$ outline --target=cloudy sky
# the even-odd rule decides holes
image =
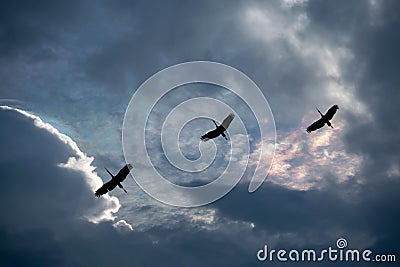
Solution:
[[[0,266],[108,266],[113,263],[128,266],[226,266],[284,265],[278,262],[258,262],[256,252],[267,244],[270,249],[323,249],[335,245],[338,238],[346,238],[349,248],[370,249],[376,254],[395,254],[400,258],[400,208],[400,149],[399,92],[400,3],[396,1],[328,1],[282,0],[275,1],[89,1],[0,1],[0,8],[0,184]],[[160,143],[162,123],[175,106],[194,97],[211,97],[235,107],[235,124],[241,117],[250,137],[250,163],[240,183],[227,195],[214,203],[196,208],[182,208],[165,205],[148,196],[130,177],[124,182],[128,195],[118,188],[98,200],[92,192],[110,178],[103,168],[116,172],[124,165],[122,138],[124,114],[133,95],[144,81],[159,71],[176,64],[196,60],[207,60],[229,65],[244,73],[256,83],[269,103],[276,124],[276,154],[267,179],[256,192],[250,194],[247,190],[255,158],[259,157],[261,143],[270,137],[261,135],[252,111],[236,95],[221,87],[204,84],[193,84],[177,88],[163,97],[149,116],[146,127],[148,149],[156,168],[173,182],[182,185],[208,184],[221,172],[229,160],[241,164],[240,147],[232,151],[233,158],[228,158],[231,148],[222,137],[215,140],[216,157],[212,165],[198,176],[176,170],[165,157]],[[179,147],[188,160],[200,158],[199,137],[214,126],[209,120],[200,117],[183,127],[179,137]],[[314,107],[324,112],[334,103],[340,107],[332,122],[334,129],[326,127],[309,135],[304,129],[319,116]],[[268,173],[270,152],[261,153],[261,170]],[[238,142],[240,135],[231,134],[231,139]],[[202,106],[208,110],[216,107]]]

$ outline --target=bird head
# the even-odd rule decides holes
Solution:
[[[133,168],[132,164],[127,164],[128,169],[131,170]]]

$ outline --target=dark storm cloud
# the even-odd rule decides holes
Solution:
[[[0,265],[55,265],[76,266],[122,264],[143,266],[149,264],[204,266],[217,264],[230,266],[254,264],[254,254],[264,243],[273,239],[276,244],[289,247],[294,243],[301,248],[323,243],[331,245],[341,234],[346,234],[350,245],[354,243],[363,248],[365,244],[383,252],[399,254],[398,209],[398,174],[387,175],[388,168],[399,164],[399,140],[398,99],[399,26],[398,1],[378,2],[375,10],[368,1],[312,1],[299,7],[282,11],[279,2],[243,2],[237,5],[230,2],[160,2],[156,8],[153,3],[121,1],[97,2],[89,7],[81,2],[2,2],[0,11],[0,76],[1,80],[0,97],[29,101],[38,113],[49,116],[71,131],[89,152],[96,155],[96,166],[112,166],[118,170],[117,162],[122,161],[119,138],[123,112],[133,91],[150,75],[167,66],[189,60],[214,60],[229,64],[245,72],[260,86],[270,102],[279,127],[296,127],[305,111],[320,105],[333,105],[324,90],[327,80],[347,83],[355,88],[353,100],[360,100],[372,115],[372,121],[345,111],[354,107],[345,105],[338,115],[348,121],[346,148],[365,157],[360,175],[365,184],[357,184],[356,179],[348,181],[341,186],[334,183],[323,191],[298,192],[267,184],[254,194],[248,194],[239,188],[213,205],[224,228],[214,231],[202,230],[195,223],[163,221],[168,227],[154,227],[146,233],[130,232],[122,234],[106,222],[95,225],[79,219],[87,208],[94,206],[93,193],[78,175],[70,170],[61,169],[56,165],[67,160],[71,152],[54,137],[35,128],[25,119],[12,114],[2,115],[1,149],[8,152],[0,156],[2,173],[1,186],[6,189],[1,196],[0,245],[2,253]],[[333,78],[323,73],[323,64],[316,59],[331,60],[317,54],[323,50],[333,51],[337,47],[348,48],[353,59],[337,61],[342,74]],[[298,49],[285,35],[273,36],[273,28],[283,33],[297,22],[297,18],[304,13],[308,19],[306,30],[293,33],[300,44]],[[255,222],[254,231],[245,231],[243,227],[232,227],[234,221]],[[150,205],[156,214],[164,212],[171,217],[168,210]],[[246,24],[245,18],[253,18],[258,14],[262,20]],[[271,19],[272,23],[262,24],[264,16]],[[147,223],[142,212],[134,215]],[[261,13],[245,13],[250,9]]]
[[[392,189],[383,188],[383,193],[387,196],[381,201],[374,201],[381,198],[380,194],[370,195],[369,200],[356,204],[347,203],[333,193],[316,191],[306,192],[291,191],[276,187],[266,187],[258,194],[249,194],[240,187],[214,205],[219,209],[220,223],[225,227],[208,230],[197,227],[195,222],[183,221],[176,221],[166,227],[162,226],[150,228],[144,232],[126,231],[121,232],[108,222],[93,224],[81,219],[86,209],[98,201],[78,173],[60,168],[56,164],[66,161],[73,151],[54,136],[44,130],[33,126],[32,121],[13,111],[1,111],[0,121],[8,125],[1,137],[2,147],[9,153],[2,153],[0,163],[4,177],[13,177],[13,179],[1,179],[1,186],[6,189],[0,196],[1,200],[0,247],[2,253],[0,264],[5,265],[57,266],[106,266],[110,264],[126,264],[136,266],[163,264],[165,266],[185,265],[200,266],[216,264],[222,266],[246,266],[256,263],[255,253],[264,243],[289,247],[308,247],[314,244],[331,244],[337,236],[326,234],[331,230],[346,234],[348,239],[360,247],[376,235],[384,235],[379,241],[383,252],[397,252],[388,250],[396,243],[396,211],[392,205],[398,202],[398,197]],[[292,237],[285,238],[285,233],[291,233],[296,237],[307,238],[303,244]],[[249,222],[247,228],[237,223],[242,221],[253,222],[257,226],[252,231]],[[360,231],[367,230],[367,237],[350,234],[356,229]],[[332,239],[315,241],[316,233]],[[384,216],[388,216],[394,220],[386,220]],[[388,230],[393,236],[385,235]],[[276,236],[284,235],[276,241]],[[142,216],[143,212],[135,215]]]
[[[372,158],[381,160],[386,159],[390,162],[400,163],[399,152],[400,138],[398,134],[400,129],[400,121],[398,121],[400,93],[398,89],[400,79],[398,72],[400,57],[398,50],[400,43],[400,37],[398,33],[398,29],[400,25],[400,17],[398,12],[400,5],[396,0],[383,5],[380,9],[379,14],[380,21],[368,31],[362,32],[359,39],[355,40],[355,46],[356,56],[360,63],[360,72],[362,77],[357,88],[358,95],[368,106],[374,117],[373,123],[357,127],[354,131],[349,134],[350,141],[354,141],[352,147],[356,146],[360,149],[368,153]]]
[[[338,42],[338,41],[345,42],[345,35],[354,33],[353,30],[358,30],[362,27],[367,26],[371,18],[371,12],[370,3],[367,1],[346,1],[340,0],[335,2],[325,1],[309,1],[307,5],[307,13],[312,22],[313,31],[319,31],[319,33],[332,40]]]
[[[260,87],[267,97],[276,116],[278,126],[290,126],[297,123],[303,113],[322,99],[327,102],[322,92],[323,82],[315,71],[321,68],[311,56],[304,57],[283,33],[296,25],[304,12],[303,8],[283,11],[279,1],[266,3],[250,2],[241,2],[233,4],[228,1],[157,3],[157,7],[146,2],[114,1],[110,2],[98,2],[94,5],[67,2],[53,8],[54,3],[41,3],[30,7],[30,2],[6,6],[13,16],[4,14],[5,25],[22,25],[21,28],[34,27],[31,33],[36,41],[16,42],[10,37],[5,38],[8,45],[17,51],[2,64],[4,69],[0,74],[7,85],[1,88],[3,98],[15,98],[27,101],[29,107],[42,114],[50,114],[63,125],[70,125],[82,147],[88,152],[111,151],[103,157],[109,157],[122,152],[115,146],[119,142],[123,113],[130,97],[139,85],[151,75],[165,67],[190,60],[213,60],[232,65],[250,76]],[[260,24],[250,11],[258,11],[273,22],[269,25]],[[308,36],[308,32],[293,33],[305,40]],[[288,103],[294,96],[297,100],[288,109]],[[107,136],[101,143],[100,136]],[[14,54],[23,54],[22,59]],[[304,42],[303,46],[308,46],[310,42]],[[29,47],[17,45],[21,43]],[[35,57],[29,52],[34,51]]]
[[[59,45],[62,41],[62,35],[69,32],[79,23],[82,16],[87,10],[84,4],[77,5],[76,1],[61,2],[57,3],[50,1],[44,1],[38,2],[26,0],[28,1],[19,1],[18,3],[10,1],[2,1],[0,5],[0,45],[1,50],[0,57],[31,56],[31,54],[43,53],[49,46]]]
[[[222,214],[235,220],[252,221],[256,226],[255,231],[265,238],[265,241],[275,242],[283,246],[297,245],[301,247],[308,246],[317,246],[321,244],[329,245],[341,236],[345,237],[352,246],[362,248],[369,247],[382,249],[382,244],[387,244],[386,250],[395,253],[399,253],[398,246],[393,246],[399,238],[400,234],[397,225],[400,218],[397,205],[400,199],[397,190],[400,181],[387,181],[371,187],[369,186],[360,191],[348,192],[348,186],[352,187],[351,181],[340,185],[332,184],[330,188],[322,190],[296,191],[282,188],[271,183],[266,183],[257,194],[248,194],[245,186],[239,186],[215,205]],[[283,236],[277,241],[273,240],[273,235],[278,233]],[[294,236],[284,237],[288,232]]]
[[[1,224],[10,228],[24,229],[42,226],[53,228],[62,227],[74,219],[84,216],[88,209],[95,206],[96,202],[91,198],[92,192],[81,174],[61,168],[57,165],[66,162],[75,152],[55,136],[44,130],[33,126],[33,120],[13,111],[1,110],[0,114],[2,125],[8,125],[0,132],[0,139],[2,150],[0,161],[2,172],[1,186],[7,189],[1,195],[0,206],[3,214]]]
[[[252,26],[242,26],[249,15],[247,11],[248,6],[243,4],[232,5],[225,2],[217,2],[187,3],[175,5],[160,3],[156,8],[143,2],[136,3],[126,2],[114,2],[105,4],[96,10],[101,10],[102,17],[97,26],[104,36],[110,36],[90,47],[85,43],[87,54],[78,59],[73,69],[84,74],[84,80],[96,88],[99,95],[93,102],[85,101],[88,106],[95,107],[97,113],[113,106],[121,107],[117,114],[122,118],[124,105],[140,83],[159,70],[170,65],[190,60],[214,60],[232,65],[243,71],[256,81],[268,98],[277,120],[278,127],[291,127],[299,122],[304,111],[314,108],[316,101],[326,100],[323,91],[318,89],[324,86],[317,71],[321,67],[313,60],[307,61],[286,38],[279,38],[266,44],[261,41],[247,37]],[[256,9],[277,11],[277,18],[283,18],[277,30],[284,31],[286,25],[295,24],[300,12],[281,14],[280,3],[274,2],[261,4],[252,2],[249,6]],[[99,128],[102,124],[90,122],[81,126],[81,131],[87,131],[91,128]],[[118,117],[108,120],[110,127],[119,129],[121,121]],[[260,27],[258,37],[268,36],[269,32]],[[108,21],[107,28],[102,21]],[[101,135],[105,135],[105,130],[101,130]],[[289,100],[291,108],[287,108]],[[93,149],[85,145],[85,149]],[[118,135],[113,131],[114,136]],[[112,19],[116,17],[120,20]]]
[[[398,254],[397,243],[399,232],[396,226],[400,220],[397,206],[399,182],[399,137],[400,125],[397,117],[400,97],[398,88],[399,80],[398,70],[400,38],[398,32],[400,19],[398,2],[394,1],[379,3],[372,7],[367,2],[347,1],[310,1],[307,8],[311,29],[322,32],[326,37],[339,43],[346,43],[355,57],[350,63],[342,65],[345,80],[355,86],[356,98],[361,100],[366,106],[367,111],[372,115],[372,119],[356,117],[347,113],[343,114],[349,123],[349,128],[345,129],[347,133],[346,143],[349,150],[364,156],[365,160],[361,172],[356,176],[363,180],[363,185],[355,186],[355,178],[340,185],[334,185],[322,191],[314,191],[300,192],[290,191],[267,184],[263,188],[263,194],[256,194],[248,197],[248,203],[244,198],[236,201],[228,195],[225,200],[216,204],[221,206],[220,210],[239,218],[257,221],[267,229],[275,229],[302,234],[313,232],[309,238],[323,235],[328,228],[348,236],[350,240],[359,230],[376,239],[373,246],[377,250],[391,250]],[[389,170],[394,166],[394,171],[390,175]],[[261,213],[266,217],[253,216]],[[344,191],[347,197],[340,196]]]
[[[346,117],[352,126],[347,129],[346,143],[349,149],[368,157],[369,162],[365,167],[365,175],[368,176],[367,181],[376,179],[380,180],[382,175],[394,165],[399,166],[400,159],[398,154],[400,141],[399,137],[400,125],[397,115],[400,111],[398,103],[400,99],[398,87],[400,80],[398,73],[400,55],[398,51],[400,44],[400,38],[398,31],[400,24],[400,17],[398,11],[400,7],[398,1],[390,1],[373,3],[354,1],[337,1],[333,2],[325,1],[311,1],[308,6],[308,13],[314,25],[322,32],[347,39],[347,46],[351,48],[354,58],[351,65],[344,66],[346,80],[354,84],[356,97],[366,105],[367,110],[372,116],[372,120],[356,118],[352,116]]]
[[[252,16],[247,13],[249,8],[264,10],[270,10],[272,14],[276,11],[276,18],[283,20],[278,22],[277,31],[284,31],[285,26],[294,24],[300,12],[281,14],[281,8],[279,2],[260,3],[251,2],[246,5],[242,2],[234,5],[226,1],[197,3],[189,2],[173,5],[160,2],[156,10],[152,4],[142,2],[138,3],[115,2],[106,5],[103,15],[112,18],[118,15],[125,24],[121,27],[119,22],[111,20],[110,24],[118,34],[114,38],[98,44],[96,50],[86,56],[78,67],[91,81],[107,87],[111,90],[133,91],[149,76],[166,67],[179,63],[192,60],[211,60],[229,64],[248,74],[259,85],[269,98],[272,108],[277,111],[276,115],[283,120],[287,120],[294,115],[283,108],[282,102],[286,102],[294,96],[302,100],[292,104],[292,107],[303,109],[300,104],[306,100],[311,89],[316,99],[320,95],[314,88],[322,86],[315,71],[320,66],[312,60],[307,62],[289,42],[285,37],[281,38],[274,36],[268,37],[270,29],[260,30],[256,39],[248,38],[248,31],[254,30],[254,25],[244,25],[247,18]],[[266,44],[257,39],[266,37],[276,39]],[[110,33],[105,31],[105,35]]]
[[[1,186],[6,189],[0,196],[0,211],[2,215],[0,222],[0,265],[5,266],[94,266],[108,266],[112,264],[126,264],[130,266],[158,265],[169,266],[185,265],[200,266],[214,264],[234,266],[254,262],[253,248],[243,249],[243,244],[228,231],[209,231],[194,227],[189,227],[188,222],[176,222],[168,228],[154,227],[145,232],[120,231],[112,226],[110,222],[95,224],[89,222],[85,219],[86,211],[102,200],[96,199],[84,180],[82,173],[59,167],[59,162],[65,162],[75,152],[56,136],[41,128],[36,127],[31,119],[13,110],[0,110],[0,122],[8,126],[1,133],[0,139],[2,150],[0,158],[0,166],[2,173]]]
[[[192,60],[217,59],[213,54],[225,46],[223,41],[235,25],[234,18],[239,7],[230,5],[223,1],[213,2],[209,1],[196,3],[192,2],[181,2],[174,4],[159,1],[157,5],[145,1],[133,2],[115,1],[104,6],[104,15],[109,18],[120,17],[124,24],[111,20],[111,25],[119,35],[112,39],[99,44],[98,49],[91,54],[82,62],[81,69],[93,80],[114,88],[114,90],[120,90],[127,87],[133,90],[141,83],[151,75],[164,68],[174,64]]]

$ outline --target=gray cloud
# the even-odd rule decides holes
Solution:
[[[398,165],[399,160],[398,147],[400,126],[395,114],[398,114],[398,101],[400,97],[397,88],[399,78],[397,73],[399,58],[397,51],[400,39],[395,32],[399,25],[399,18],[396,12],[399,4],[395,1],[388,1],[384,3],[362,2],[349,2],[352,4],[337,2],[333,3],[316,1],[309,4],[310,16],[321,31],[328,32],[333,30],[336,36],[346,37],[348,44],[354,56],[352,64],[344,66],[345,79],[354,85],[356,98],[362,100],[371,116],[371,120],[361,119],[346,113],[346,119],[352,125],[346,131],[346,143],[349,150],[363,154],[370,160],[365,169],[365,174],[371,180],[379,179],[392,166]],[[328,9],[335,12],[321,12]],[[340,17],[339,14],[348,14]]]
[[[79,217],[97,220],[112,218],[110,211],[117,212],[119,204],[117,199],[106,198],[96,202],[93,198],[82,197],[93,192],[94,188],[101,184],[100,178],[93,172],[94,168],[90,164],[93,159],[85,155],[69,137],[58,132],[54,127],[44,122],[38,117],[24,111],[0,106],[2,121],[9,126],[1,133],[1,141],[4,152],[9,151],[1,154],[0,159],[4,172],[4,182],[15,179],[16,183],[4,184],[9,189],[2,196],[6,199],[4,209],[8,208],[14,211],[11,217],[6,216],[6,220],[10,219],[10,226],[14,225],[15,216],[19,218],[17,223],[21,223],[23,228],[45,222],[49,222],[53,224],[52,220],[45,219],[50,216],[56,220],[62,220],[56,224],[66,223],[72,218]],[[42,199],[46,208],[41,207],[40,202],[28,206],[28,212],[21,211],[21,206],[32,202],[31,198],[35,201]],[[63,205],[65,217],[57,216],[60,204],[65,202],[73,206]],[[79,203],[84,203],[79,211],[75,207]],[[43,190],[48,190],[47,194],[43,194]],[[71,201],[71,195],[75,196]],[[72,176],[76,178],[67,179]]]
[[[33,125],[31,120],[13,111],[1,111],[1,121],[10,124],[0,140],[10,154],[3,153],[0,162],[4,177],[14,176],[1,186],[8,189],[1,194],[1,206],[2,217],[0,230],[1,240],[0,246],[4,253],[0,260],[3,265],[29,265],[52,266],[56,264],[63,266],[77,266],[118,264],[151,265],[163,263],[168,266],[185,263],[195,267],[210,264],[233,266],[244,266],[257,263],[254,254],[264,243],[279,246],[305,247],[312,245],[319,246],[333,243],[338,234],[343,234],[357,247],[367,246],[378,249],[385,249],[397,243],[396,210],[389,204],[398,202],[395,186],[384,185],[375,194],[360,198],[362,202],[356,203],[349,202],[334,193],[313,191],[305,192],[293,191],[266,184],[259,194],[248,194],[245,187],[239,187],[226,197],[208,208],[217,208],[217,213],[196,213],[196,209],[184,210],[171,207],[166,215],[166,224],[156,225],[143,231],[120,229],[127,225],[121,221],[116,229],[108,222],[94,224],[82,219],[88,207],[95,205],[98,201],[79,173],[62,169],[57,164],[67,161],[73,151],[53,135]],[[160,216],[150,217],[143,210],[138,210],[135,216],[147,216],[147,221]],[[192,216],[172,219],[179,212]],[[153,212],[159,213],[166,209],[161,206]],[[381,238],[389,230],[393,235]],[[385,220],[386,215],[394,220]],[[322,241],[318,236],[327,238]]]
[[[2,172],[1,186],[6,189],[0,196],[2,218],[0,222],[1,248],[2,254],[0,261],[1,265],[28,265],[53,266],[57,264],[64,266],[85,266],[94,264],[104,266],[115,262],[141,265],[149,263],[163,262],[168,258],[171,266],[183,261],[200,267],[205,261],[196,262],[196,256],[189,244],[198,242],[204,253],[219,253],[205,250],[203,240],[208,240],[216,246],[222,242],[219,237],[215,237],[209,232],[205,238],[202,231],[193,229],[189,232],[178,225],[174,226],[172,231],[161,228],[155,228],[147,233],[119,231],[122,226],[129,227],[124,221],[118,221],[116,230],[109,222],[94,224],[86,221],[87,212],[105,201],[93,197],[93,192],[86,181],[86,174],[70,169],[64,169],[58,165],[67,161],[74,153],[74,149],[54,135],[44,129],[33,125],[33,120],[13,110],[1,110],[0,121],[9,126],[1,134],[2,151],[0,161]],[[158,253],[161,258],[154,259],[154,253]],[[180,248],[185,248],[188,254],[182,253]],[[173,245],[166,245],[169,238]],[[183,231],[174,234],[179,227]],[[111,249],[117,246],[121,251]]]
[[[153,9],[154,3],[121,1],[88,3],[76,2],[45,2],[35,3],[2,1],[0,9],[0,98],[16,99],[73,138],[86,153],[96,156],[93,165],[117,170],[123,160],[120,146],[121,126],[124,111],[133,92],[150,75],[165,67],[188,60],[213,60],[232,65],[250,76],[260,87],[270,102],[280,134],[302,127],[302,118],[318,105],[322,110],[336,103],[341,107],[335,119],[347,122],[338,138],[346,153],[355,153],[364,159],[355,176],[341,184],[336,184],[338,169],[325,166],[327,172],[320,177],[326,185],[322,190],[294,191],[267,183],[256,193],[249,195],[240,187],[218,202],[203,209],[181,210],[157,204],[131,183],[127,183],[129,194],[122,202],[118,217],[133,225],[133,231],[118,231],[108,221],[97,225],[78,219],[86,214],[87,209],[104,209],[93,197],[91,188],[84,182],[84,176],[71,169],[60,168],[57,164],[66,162],[74,152],[50,134],[32,126],[28,119],[1,111],[2,131],[0,135],[2,151],[0,162],[3,171],[1,182],[3,190],[0,207],[3,216],[0,221],[1,249],[0,265],[53,265],[66,266],[104,265],[116,262],[143,266],[151,263],[199,266],[220,264],[230,266],[255,264],[254,254],[264,242],[285,246],[293,245],[303,247],[331,244],[343,233],[350,243],[362,247],[366,245],[382,252],[398,252],[398,191],[399,165],[398,78],[398,1],[307,1],[301,4],[283,5],[281,1],[271,2],[250,1],[235,3],[228,1],[193,3],[161,2]],[[111,256],[106,253],[112,246],[123,248]],[[103,169],[98,168],[99,175],[106,175]],[[38,208],[45,201],[45,209]],[[18,179],[3,179],[10,176]]]

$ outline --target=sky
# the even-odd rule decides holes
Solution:
[[[245,1],[80,1],[23,1],[0,1],[0,186],[0,266],[106,266],[117,264],[128,266],[247,266],[268,265],[309,266],[310,262],[260,262],[255,254],[266,245],[271,249],[321,249],[335,247],[338,238],[345,238],[350,249],[370,249],[375,254],[396,254],[397,262],[385,266],[398,266],[400,254],[400,208],[400,149],[399,92],[400,3],[396,1],[317,1],[307,0]],[[166,179],[179,185],[196,186],[212,182],[230,162],[233,167],[228,174],[241,179],[232,191],[213,203],[195,208],[176,207],[164,204],[147,195],[130,176],[123,183],[128,195],[118,188],[98,200],[93,192],[110,178],[104,167],[115,173],[125,164],[122,138],[124,117],[132,97],[149,77],[166,68],[189,61],[211,61],[231,66],[248,76],[258,87],[266,99],[273,117],[261,121],[253,112],[261,107],[248,106],[235,94],[223,87],[200,83],[183,85],[170,91],[159,100],[150,114],[134,113],[138,118],[149,115],[144,126],[136,130],[145,133],[151,162]],[[221,113],[215,120],[221,122],[228,111],[210,103],[192,106],[184,112],[168,117],[177,106],[195,97],[209,97],[231,106],[235,115],[228,142],[220,137],[209,143],[199,144],[200,136],[214,127],[210,119],[199,117],[182,126],[176,123],[199,106],[202,111]],[[188,159],[201,161],[215,151],[215,157],[208,168],[197,174],[182,171],[169,161],[163,149],[178,150]],[[332,121],[333,129],[326,127],[310,134],[305,131],[307,126],[319,117],[315,107],[324,112],[335,103],[340,107]],[[248,185],[260,158],[259,168],[268,177],[254,193],[248,193]],[[154,174],[144,167],[133,149],[133,176],[140,173],[142,179],[152,179]],[[258,128],[265,124],[276,129],[275,156],[270,166],[272,151],[261,146],[275,139],[270,132],[264,136]],[[162,129],[179,129],[178,144],[168,134],[161,136]],[[235,132],[241,120],[248,134]],[[245,158],[250,159],[242,176],[240,168]],[[248,136],[250,151],[246,153],[243,137]],[[353,262],[354,266],[374,265],[378,263]],[[143,92],[145,99],[155,97],[150,90]],[[342,267],[346,262],[327,262],[323,263]]]

